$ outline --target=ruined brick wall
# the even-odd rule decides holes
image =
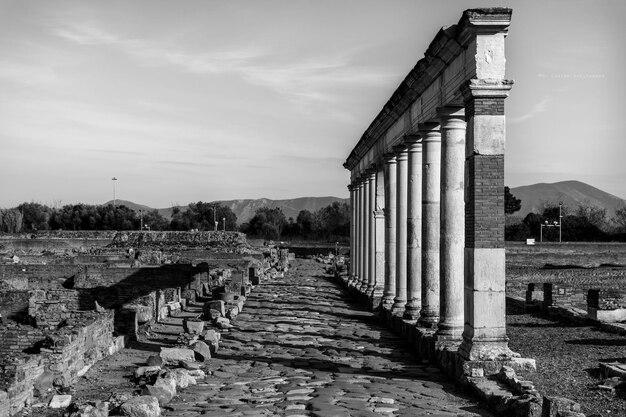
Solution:
[[[0,265],[0,287],[5,286],[12,289],[21,290],[49,288],[61,288],[65,282],[75,276],[85,266],[77,265],[18,265]]]
[[[45,366],[43,359],[38,355],[33,356],[14,354],[9,357],[0,355],[0,416],[6,416],[15,414],[23,408],[25,403],[33,400],[33,387],[36,380],[43,374]]]
[[[21,325],[17,323],[9,322],[0,327],[0,356],[5,355],[14,355],[18,353],[22,353],[45,338],[45,336],[41,329],[26,325]]]
[[[114,311],[107,311],[103,313],[88,312],[74,313],[75,324],[62,329],[49,336],[53,339],[54,346],[47,350],[42,350],[42,355],[48,364],[50,371],[58,377],[62,378],[65,384],[70,384],[73,379],[86,371],[86,368],[108,355],[109,350],[113,343],[114,317]]]
[[[35,319],[37,327],[48,329],[55,329],[62,323],[77,316],[82,311],[93,310],[95,307],[93,296],[88,291],[84,291],[68,289],[44,289],[31,291],[29,300],[28,315]]]
[[[24,322],[28,320],[28,309],[30,296],[28,291],[24,290],[12,291],[14,290],[0,290],[0,314],[3,318],[20,322]]]

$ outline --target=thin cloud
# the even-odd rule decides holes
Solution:
[[[272,57],[274,61],[292,56],[273,53],[264,49],[250,46],[233,48],[228,50],[193,53],[176,49],[165,44],[138,39],[126,39],[109,33],[88,22],[57,31],[57,35],[73,43],[88,46],[109,46],[117,48],[148,66],[171,65],[188,72],[203,75],[235,73],[248,83],[273,90],[285,96],[291,101],[302,104],[315,103],[326,104],[340,100],[336,91],[337,87],[349,85],[364,86],[386,86],[396,75],[366,68],[356,68],[350,65],[349,58],[350,52],[344,52],[342,56],[318,57],[306,60],[296,60],[290,59],[278,64],[266,64],[267,58]]]
[[[548,109],[548,103],[552,100],[548,98],[544,98],[544,99],[534,104],[530,111],[526,113],[521,116],[507,119],[508,123],[514,124],[521,123],[525,121],[533,118],[539,114],[546,112]]]

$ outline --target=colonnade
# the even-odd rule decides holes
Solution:
[[[420,60],[365,133],[343,166],[351,171],[350,196],[352,207],[351,259],[348,284],[390,315],[425,332],[434,332],[435,346],[456,351],[466,360],[490,360],[514,357],[508,347],[505,324],[504,261],[504,153],[505,131],[504,101],[513,82],[504,79],[504,40],[510,20],[511,9],[467,9],[458,24],[442,29],[431,44],[424,59]]]

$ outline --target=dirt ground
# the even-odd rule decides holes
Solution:
[[[562,396],[579,402],[587,416],[626,416],[626,399],[623,393],[613,394],[596,388],[602,380],[598,371],[598,363],[607,361],[626,360],[626,337],[601,331],[597,327],[564,322],[537,315],[509,313],[507,317],[507,329],[510,340],[510,347],[524,357],[535,358],[537,362],[537,373],[528,376],[542,394]],[[507,293],[524,297],[527,283],[557,282],[591,288],[600,285],[605,285],[626,288],[626,243],[577,243],[553,244],[529,246],[521,244],[507,244]]]

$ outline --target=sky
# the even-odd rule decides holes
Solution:
[[[423,54],[441,26],[457,23],[464,9],[503,5],[514,9],[506,46],[508,78],[516,81],[506,102],[507,130],[505,181],[509,186],[577,179],[626,199],[626,110],[624,69],[626,65],[626,3],[622,0],[518,0],[502,1],[375,0],[204,0],[66,1],[0,0],[0,208],[33,201],[54,206],[77,203],[100,204],[116,198],[160,208],[192,202],[250,198],[284,199],[305,196],[348,196],[349,172],[341,165],[398,85]]]

